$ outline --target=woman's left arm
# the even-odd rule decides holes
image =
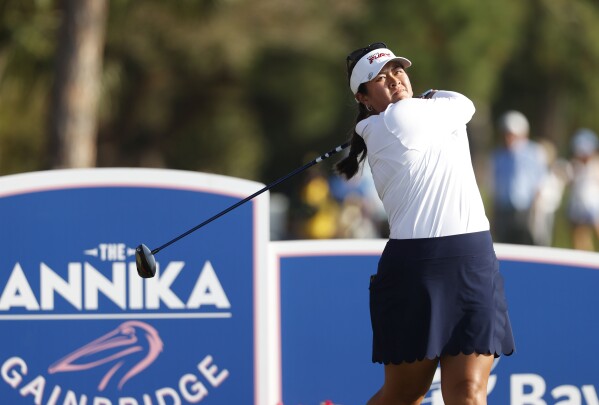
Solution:
[[[460,125],[468,123],[472,118],[475,112],[475,107],[472,101],[462,94],[456,92],[444,90],[438,90],[431,97],[432,100],[437,100],[441,101],[441,109],[447,109],[450,114],[456,114],[457,121],[456,124]],[[444,116],[444,112],[440,111],[439,113]],[[448,120],[452,120],[450,116]]]
[[[461,128],[470,121],[475,111],[475,107],[471,100],[459,93],[450,91],[440,90],[430,94],[433,98],[427,99],[416,98],[399,101],[391,105],[384,113],[384,119],[389,130],[397,135],[401,133],[423,133],[439,134],[454,131]]]

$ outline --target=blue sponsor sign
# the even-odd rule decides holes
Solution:
[[[141,242],[153,249],[262,187],[257,183],[221,176],[166,170],[136,169],[91,169],[54,171],[8,176],[0,179],[0,385],[1,402],[9,404],[77,404],[112,405],[274,403],[279,399],[276,370],[269,370],[266,353],[275,347],[265,307],[272,285],[264,264],[268,239],[268,199],[264,194],[157,254],[158,268],[156,278],[141,280],[135,269],[134,247]]]
[[[285,405],[314,404],[322,403],[348,405],[365,403],[380,387],[383,381],[383,366],[371,363],[371,332],[368,308],[368,282],[370,275],[374,273],[385,242],[381,240],[353,240],[349,241],[315,241],[273,242],[270,246],[270,267],[280,277],[281,358],[283,401]],[[516,354],[495,361],[489,383],[488,404],[495,405],[598,404],[599,366],[589,358],[599,334],[596,310],[599,306],[599,254],[576,251],[523,246],[495,245],[506,284],[506,293],[517,346]],[[437,373],[423,404],[442,405],[439,373]]]

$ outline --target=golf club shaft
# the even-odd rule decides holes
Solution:
[[[155,254],[174,243],[199,229],[222,216],[259,195],[284,181],[305,170],[338,152],[342,151],[351,144],[347,142],[341,145],[340,145],[299,168],[269,184],[251,195],[236,203],[180,235],[159,247],[152,250],[151,253]]]

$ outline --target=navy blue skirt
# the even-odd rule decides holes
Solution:
[[[373,334],[373,362],[388,364],[438,358],[443,355],[472,354],[510,355],[515,350],[515,346],[505,298],[503,282],[490,233],[487,231],[443,237],[421,239],[389,240],[380,259],[377,274],[370,278],[370,309]]]

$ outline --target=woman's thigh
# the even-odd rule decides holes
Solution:
[[[419,404],[426,394],[429,389],[438,364],[438,359],[433,360],[426,359],[409,363],[405,362],[397,365],[393,364],[389,364],[385,366],[385,381],[380,393],[386,401],[381,403],[398,404]]]
[[[469,355],[460,354],[455,356],[447,355],[440,358],[441,372],[441,385],[444,400],[447,405],[456,404],[486,404],[487,384],[494,359],[493,355],[482,355],[474,353]]]

